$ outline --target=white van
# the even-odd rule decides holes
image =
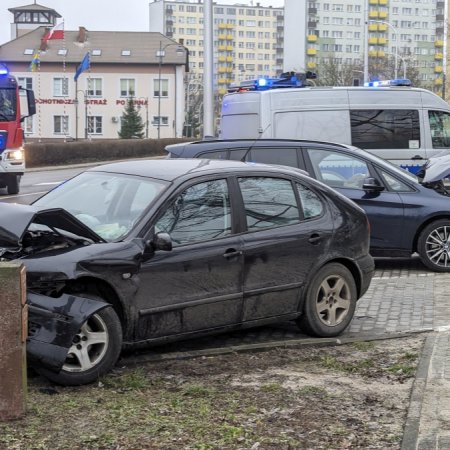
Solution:
[[[227,94],[223,97],[221,116],[220,139],[257,139],[262,138],[303,139],[329,141],[357,146],[410,170],[415,173],[426,159],[446,149],[450,149],[450,108],[448,103],[430,91],[404,86],[390,86],[386,87],[310,87],[257,90],[245,90]],[[407,80],[401,80],[403,85]]]

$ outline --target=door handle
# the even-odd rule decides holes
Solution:
[[[315,245],[319,244],[321,240],[321,236],[319,234],[315,233],[313,234],[312,234],[308,240],[311,244]]]
[[[228,249],[227,249],[223,255],[224,258],[228,259],[242,255],[242,251],[237,251],[236,249],[232,248]]]
[[[423,157],[419,155],[416,155],[411,158],[413,160],[421,160],[425,159]]]

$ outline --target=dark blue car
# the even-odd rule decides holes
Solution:
[[[371,229],[371,252],[373,256],[385,256],[392,257],[409,256],[417,252],[425,265],[433,270],[441,272],[450,272],[450,197],[442,182],[434,181],[423,183],[420,178],[390,163],[356,147],[345,145],[313,141],[295,140],[209,140],[172,145],[166,147],[170,157],[227,159],[252,161],[293,166],[305,170],[313,177],[334,188],[351,199],[364,208],[369,218]]]

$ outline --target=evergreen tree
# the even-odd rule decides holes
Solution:
[[[122,115],[121,128],[118,134],[120,139],[128,139],[137,138],[142,139],[144,136],[144,125],[141,117],[138,111],[134,102],[134,98],[130,96],[127,101]]]

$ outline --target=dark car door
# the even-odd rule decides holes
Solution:
[[[243,234],[243,244],[245,272],[244,279],[244,306],[243,321],[250,321],[291,314],[298,310],[301,288],[314,265],[326,255],[329,240],[333,233],[333,220],[323,203],[315,193],[302,184],[295,183],[288,179],[272,176],[247,176],[238,178],[245,215],[244,221],[247,227],[247,232]],[[304,208],[298,204],[301,197],[304,202]]]
[[[157,251],[153,258],[142,264],[140,275],[141,283],[136,304],[139,316],[136,339],[142,340],[183,333],[192,333],[200,330],[226,326],[240,322],[242,310],[242,282],[243,262],[241,238],[234,234],[233,216],[227,179],[212,179],[190,185],[177,192],[161,213],[154,226],[155,232],[168,232],[173,240],[173,251]]]
[[[398,192],[386,189],[380,192],[368,193],[362,189],[364,179],[369,176],[378,176],[373,171],[370,164],[361,158],[335,149],[313,148],[304,148],[305,156],[309,165],[308,171],[316,178],[334,188],[355,202],[364,209],[368,216],[371,228],[371,249],[404,249],[405,245],[404,232],[404,207],[401,197]]]

